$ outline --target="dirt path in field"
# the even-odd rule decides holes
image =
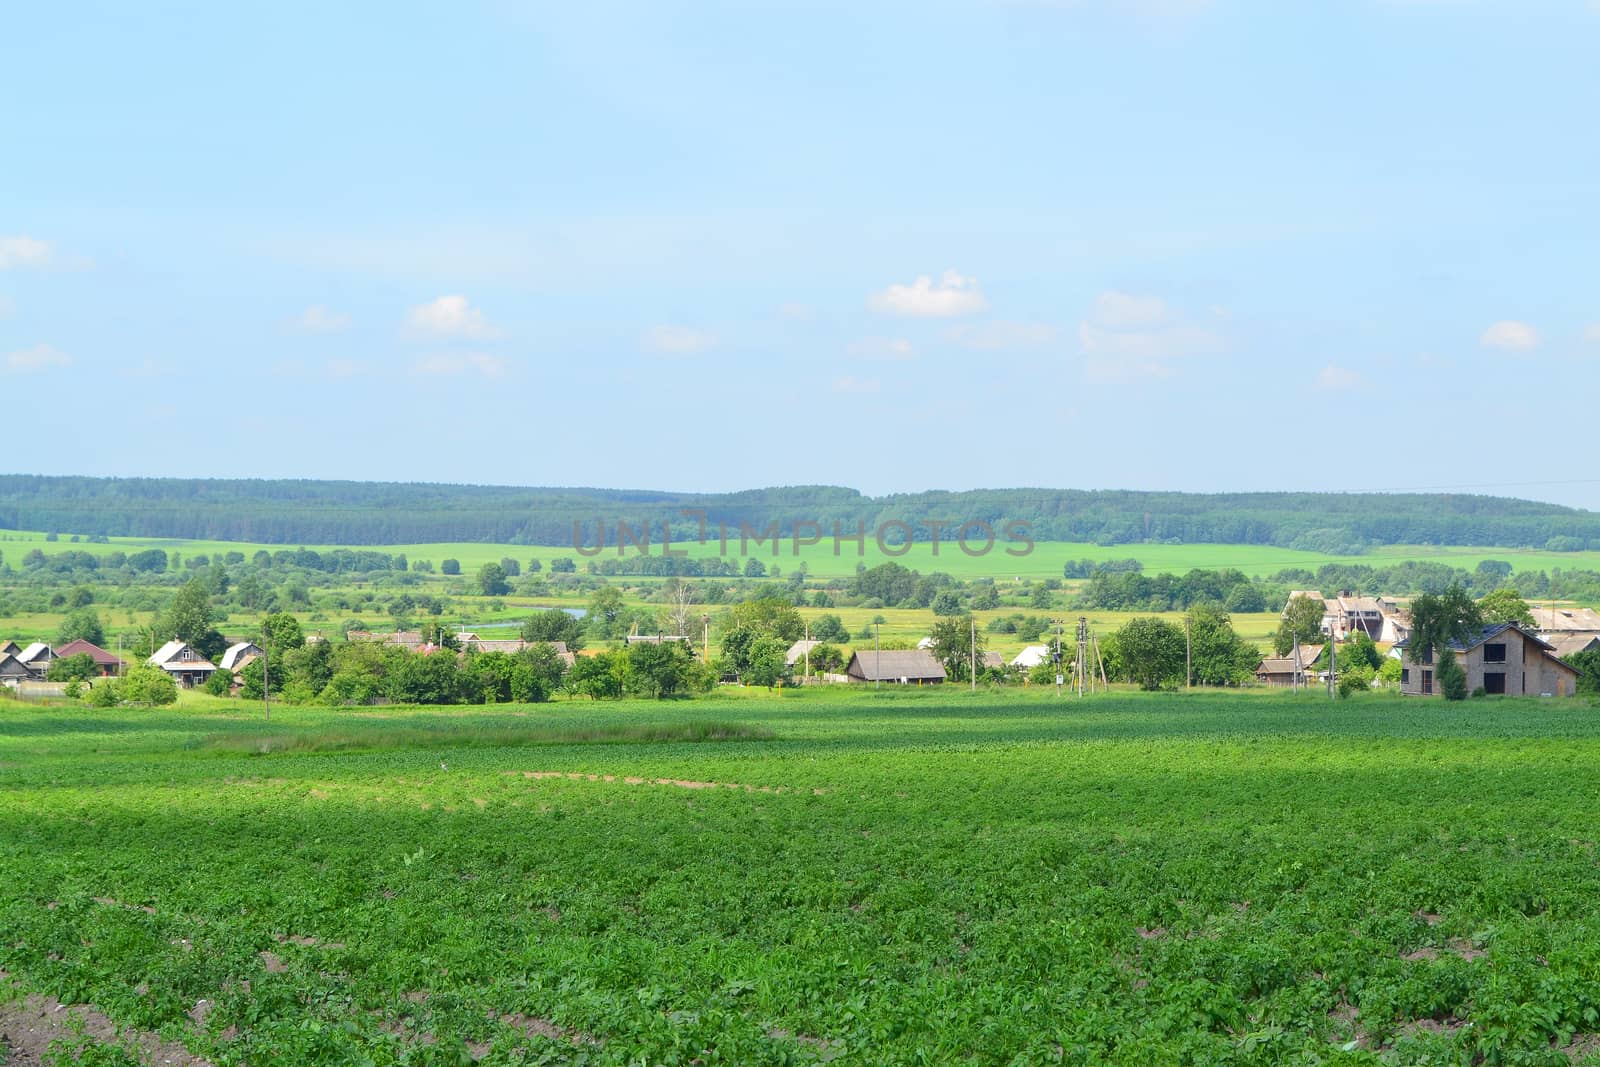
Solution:
[[[181,1044],[164,1040],[157,1034],[133,1030],[121,1030],[105,1015],[92,1007],[83,1005],[64,1005],[53,997],[31,994],[0,1005],[0,1041],[8,1056],[5,1067],[40,1067],[52,1041],[75,1037],[80,1023],[82,1034],[102,1044],[132,1043],[139,1051],[140,1058],[151,1067],[212,1067],[209,1061],[193,1055]],[[9,977],[0,970],[0,985]]]
[[[546,771],[521,771],[521,776],[526,779],[540,780],[547,779],[616,783],[631,785],[655,785],[697,790],[716,789],[740,790],[753,793],[779,794],[799,792],[803,790],[782,786],[760,786],[741,783],[634,777],[574,772]],[[826,790],[819,788],[810,789],[811,795],[824,795]],[[519,772],[505,772],[513,775]]]

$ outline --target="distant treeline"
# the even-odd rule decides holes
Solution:
[[[1033,489],[1005,489],[867,496],[848,488],[821,486],[779,487],[719,495],[620,490],[298,480],[146,479],[0,475],[0,527],[99,537],[120,536],[304,544],[383,545],[435,542],[505,543],[573,547],[575,528],[583,545],[617,545],[619,522],[659,546],[667,522],[677,546],[727,529],[736,543],[741,528],[766,533],[775,523],[779,536],[853,537],[930,540],[938,524],[940,540],[954,540],[962,523],[985,523],[997,531],[1012,522],[1026,523],[1032,540],[1120,544],[1144,542],[1261,544],[1335,554],[1358,553],[1368,546],[1401,543],[1534,547],[1557,551],[1600,549],[1600,514],[1535,502],[1475,495],[1282,493],[1217,494]]]

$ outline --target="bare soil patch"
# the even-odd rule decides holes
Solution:
[[[30,993],[15,1001],[0,1004],[0,1039],[8,1054],[7,1067],[36,1067],[43,1062],[50,1045],[56,1040],[75,1037],[80,1028],[83,1035],[103,1044],[132,1043],[151,1067],[212,1067],[210,1062],[192,1054],[182,1045],[149,1032],[118,1028],[114,1022],[92,1006],[63,1004],[54,998]]]
[[[765,786],[728,782],[702,781],[661,778],[649,779],[640,777],[574,772],[548,771],[524,771],[520,774],[525,779],[537,780],[552,779],[626,784],[635,786],[642,785],[669,786],[694,790],[713,790],[717,789],[740,790],[749,793],[779,794],[797,792],[793,787],[781,786]],[[810,792],[814,795],[823,795],[827,790],[814,787]]]

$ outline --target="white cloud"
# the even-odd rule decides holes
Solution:
[[[1173,313],[1166,303],[1158,297],[1133,295],[1115,291],[1106,291],[1096,297],[1090,317],[1099,325],[1112,329],[1130,329],[1162,325],[1172,320]]]
[[[1048,347],[1059,339],[1060,330],[1050,324],[1007,321],[995,321],[983,323],[960,324],[949,327],[942,334],[947,342],[977,351],[1030,350]]]
[[[1179,362],[1189,356],[1220,351],[1225,347],[1223,337],[1213,330],[1190,322],[1159,298],[1108,291],[1096,297],[1089,316],[1078,324],[1078,341],[1086,357],[1085,376],[1091,382],[1105,384],[1169,378],[1179,374]]]
[[[907,360],[913,358],[915,354],[914,348],[909,340],[901,338],[867,337],[850,342],[846,347],[846,354],[856,358],[872,360]]]
[[[490,325],[482,311],[471,306],[467,298],[461,295],[446,295],[414,308],[407,314],[405,334],[414,339],[424,339],[432,337],[451,336],[480,340],[490,340],[503,336],[502,331]]]
[[[1483,346],[1512,351],[1524,351],[1534,349],[1540,342],[1540,335],[1536,328],[1526,323],[1513,320],[1503,320],[1493,324],[1485,330],[1480,339]]]
[[[1356,372],[1346,368],[1330,364],[1324,367],[1317,375],[1316,384],[1318,389],[1326,391],[1344,391],[1358,388],[1364,384],[1364,379]]]
[[[42,267],[50,264],[53,254],[52,243],[22,235],[0,237],[0,270],[24,267]]]
[[[797,302],[788,302],[779,306],[777,310],[778,317],[784,321],[797,322],[805,322],[810,321],[816,317],[816,309],[810,305]]]
[[[484,353],[466,352],[450,352],[425,355],[416,360],[412,367],[412,374],[438,376],[457,376],[470,373],[476,373],[488,378],[501,378],[505,373],[509,364],[504,358]],[[328,370],[338,376],[331,363]]]
[[[69,367],[73,362],[72,357],[47,344],[40,344],[28,349],[12,351],[5,356],[4,365],[8,371],[22,372]]]
[[[340,379],[353,377],[362,373],[367,369],[366,364],[360,361],[343,358],[335,358],[328,361],[326,365],[326,372],[329,377]]]
[[[353,321],[349,315],[331,311],[327,306],[319,304],[311,306],[290,321],[294,329],[307,333],[325,333],[341,331],[350,327]]]
[[[688,327],[663,324],[648,329],[641,339],[641,347],[644,351],[657,354],[692,354],[708,350],[716,345],[717,339],[713,333]]]
[[[835,379],[832,384],[832,391],[836,393],[857,395],[878,393],[880,389],[880,383],[878,379],[858,379],[853,376],[847,375]]]
[[[963,276],[952,270],[947,270],[937,282],[927,275],[918,276],[910,285],[893,284],[869,297],[869,307],[875,312],[910,317],[945,318],[984,312],[989,306],[975,279]]]

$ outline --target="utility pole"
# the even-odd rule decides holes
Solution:
[[[1301,676],[1301,652],[1297,634],[1294,641],[1291,681],[1291,692],[1299,692]]]
[[[1055,627],[1056,641],[1056,646],[1053,658],[1055,669],[1056,696],[1061,697],[1064,680],[1062,650],[1062,637],[1064,628],[1061,621],[1057,620]]]
[[[974,693],[976,689],[976,641],[975,616],[968,616],[971,624],[971,630],[969,638],[969,649],[971,661],[971,689]]]
[[[804,670],[806,679],[810,679],[809,658],[809,654],[811,645],[810,636],[810,626],[809,621],[806,623],[804,652],[805,658],[805,663]]]
[[[709,666],[709,614],[704,612],[702,616],[703,628],[703,662]]]
[[[1337,671],[1337,643],[1338,639],[1337,632],[1332,632],[1330,636],[1329,650],[1330,654],[1330,667],[1328,681],[1330,699],[1337,699],[1336,679]]]
[[[881,687],[881,647],[879,637],[879,623],[874,620],[875,667],[874,665],[874,688],[877,689]]]
[[[1084,678],[1086,670],[1091,670],[1087,662],[1088,642],[1087,617],[1079,617],[1077,632],[1077,651],[1075,661],[1075,679],[1079,698],[1084,695]],[[1090,678],[1090,690],[1094,688],[1093,677],[1091,673]]]

